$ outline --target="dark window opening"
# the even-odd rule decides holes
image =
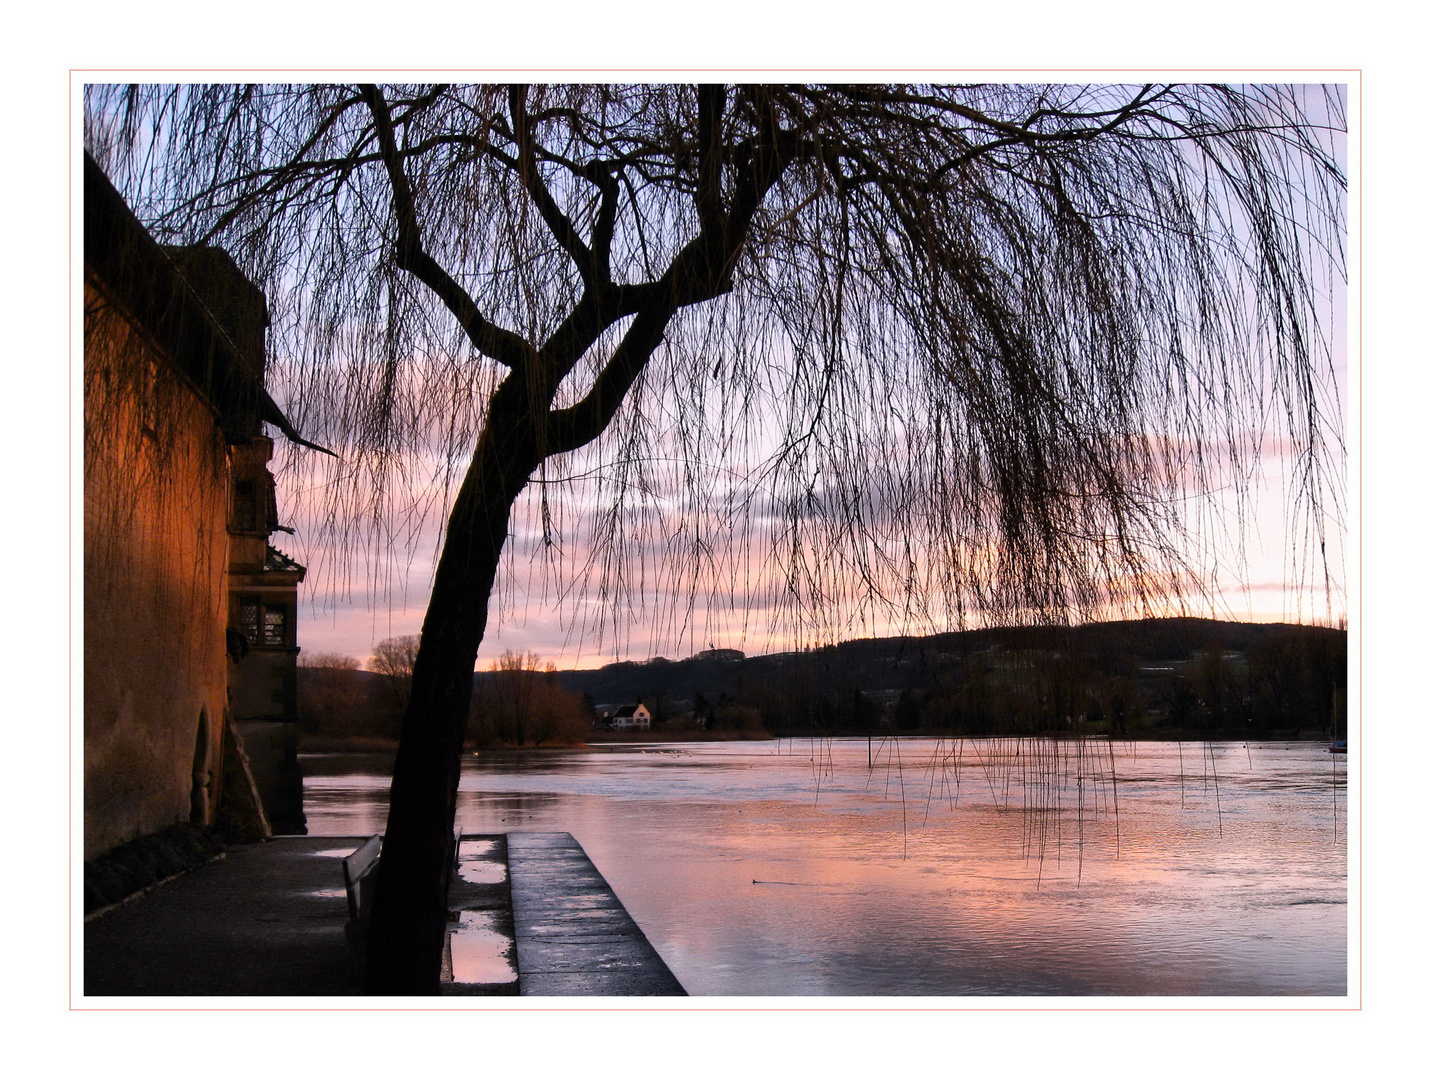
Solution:
[[[152,358],[148,358],[142,363],[140,395],[140,422],[142,435],[156,440],[159,424],[158,384],[159,375],[157,362]]]
[[[234,491],[234,514],[235,530],[242,532],[257,531],[257,505],[253,481],[236,481]]]

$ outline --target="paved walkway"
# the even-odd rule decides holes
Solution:
[[[283,837],[264,844],[230,846],[225,856],[93,918],[84,927],[85,996],[351,996],[357,992],[356,974],[342,928],[348,917],[341,862],[365,837]],[[458,994],[587,995],[681,995],[684,991],[577,843],[568,833],[513,834],[505,836],[464,836],[449,901],[454,917],[444,993]],[[518,979],[512,972],[513,939]]]
[[[84,927],[85,995],[254,996],[351,995],[355,988],[355,973],[342,928],[348,917],[341,862],[365,838],[293,837],[262,844],[230,846],[222,858],[183,875],[88,921]]]

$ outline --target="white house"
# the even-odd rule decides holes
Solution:
[[[634,705],[624,705],[617,708],[605,716],[605,722],[613,729],[649,729],[651,724],[651,714],[643,704],[638,703]]]

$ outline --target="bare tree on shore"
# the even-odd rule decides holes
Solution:
[[[370,669],[385,676],[400,709],[406,710],[410,702],[412,679],[420,642],[420,635],[404,635],[383,640],[376,645],[369,661]]]
[[[652,580],[725,588],[732,605],[771,603],[798,624],[832,610],[885,611],[910,621],[1056,620],[1148,607],[1192,587],[1186,495],[1222,487],[1236,519],[1267,441],[1280,440],[1297,467],[1300,549],[1314,556],[1339,511],[1341,454],[1326,299],[1343,275],[1343,97],[1337,88],[1200,85],[213,86],[88,88],[86,144],[155,231],[172,242],[222,244],[269,293],[291,413],[305,433],[341,453],[323,485],[336,539],[356,540],[365,522],[392,533],[426,508],[446,514],[444,540],[413,672],[373,917],[368,990],[385,993],[436,993],[446,915],[441,895],[475,663],[519,500],[528,489],[542,554],[563,591],[580,578],[616,606]],[[452,483],[426,507],[393,506],[394,478],[425,454]],[[739,596],[749,569],[758,534],[779,574]]]
[[[560,687],[554,662],[544,662],[535,652],[520,653],[507,649],[502,656],[491,662],[488,673],[477,690],[473,705],[473,734],[480,739],[490,739],[494,744],[530,745],[582,743],[588,730],[588,716],[580,696]]]

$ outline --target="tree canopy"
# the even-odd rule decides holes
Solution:
[[[1338,406],[1329,366],[1326,293],[1342,269],[1341,98],[1335,88],[1190,86],[488,86],[92,87],[87,140],[157,230],[175,241],[221,243],[269,290],[290,409],[302,427],[342,454],[322,486],[339,537],[376,520],[408,522],[414,508],[390,504],[414,469],[447,481],[421,512],[446,510],[500,379],[518,374],[537,441],[537,552],[576,551],[576,565],[554,565],[556,595],[577,579],[617,601],[658,580],[673,594],[726,579],[752,545],[784,573],[746,576],[795,623],[877,606],[936,624],[1085,615],[1142,604],[1190,583],[1180,512],[1186,492],[1248,484],[1265,437],[1289,440],[1309,505],[1336,497]],[[608,423],[616,429],[596,450],[580,452]]]

